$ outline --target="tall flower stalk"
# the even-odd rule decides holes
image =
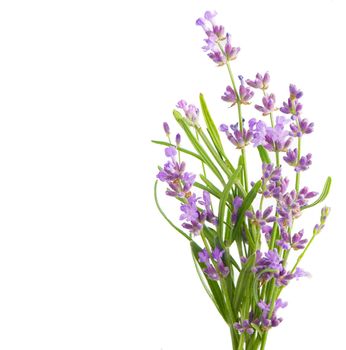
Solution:
[[[332,179],[328,177],[320,194],[307,188],[305,177],[300,175],[312,166],[312,153],[303,154],[302,139],[313,132],[314,124],[302,117],[303,107],[301,100],[304,93],[293,84],[289,84],[289,98],[281,106],[277,104],[276,95],[270,91],[270,76],[268,72],[262,75],[258,73],[254,79],[245,79],[240,74],[238,84],[233,72],[233,65],[241,49],[232,45],[230,34],[215,20],[216,12],[208,11],[195,23],[204,30],[205,36],[203,50],[218,67],[226,66],[230,83],[226,87],[221,98],[230,108],[236,105],[237,115],[236,122],[226,122],[217,127],[209,111],[204,96],[200,95],[200,108],[182,99],[177,103],[173,115],[185,138],[179,133],[173,138],[167,121],[162,125],[168,141],[152,141],[165,147],[166,162],[159,169],[155,186],[155,201],[160,212],[169,224],[189,242],[197,272],[202,284],[230,331],[233,349],[243,350],[265,349],[269,331],[282,323],[281,310],[288,305],[281,298],[282,291],[295,280],[310,275],[299,266],[312,243],[324,227],[331,208],[323,207],[319,223],[306,234],[299,220],[308,208],[318,205],[327,197]],[[179,217],[181,225],[170,219],[160,205],[158,198],[158,182],[166,184],[166,195],[176,201],[181,213]],[[262,165],[258,172],[248,174],[246,154],[256,148]],[[195,158],[201,163],[202,174],[198,176],[187,164],[187,158]],[[258,90],[261,102],[260,104],[250,105]],[[229,142],[234,151],[227,152],[223,142]],[[286,168],[292,172],[293,180],[283,172]],[[252,115],[247,121],[243,116],[243,108],[247,110],[246,115]],[[183,146],[187,138],[189,145]]]

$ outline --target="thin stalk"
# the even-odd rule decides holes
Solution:
[[[207,177],[206,174],[205,166],[203,161],[201,161],[202,166],[203,174],[205,178]],[[199,143],[199,136],[197,130],[196,131],[196,138]]]
[[[237,87],[235,83],[234,76],[229,62],[227,59],[226,64],[227,68],[230,78],[232,86],[237,98],[238,121],[239,125],[239,129],[242,134],[243,132],[243,121],[241,107],[241,103],[238,92]],[[246,162],[246,153],[245,149],[242,149],[241,152],[243,157],[244,165],[243,169],[244,179],[244,186],[247,193],[248,191],[248,180]],[[225,52],[221,44],[219,42],[218,45],[222,53],[225,54]]]

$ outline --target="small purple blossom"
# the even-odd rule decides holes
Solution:
[[[243,198],[236,196],[233,201],[233,209],[231,217],[231,221],[234,225],[236,223],[238,216],[238,211],[240,207],[241,207],[243,202]]]
[[[245,215],[249,218],[250,222],[260,228],[268,223],[271,223],[276,221],[276,220],[275,216],[270,216],[273,210],[273,206],[270,206],[267,208],[262,212],[263,211],[258,210],[254,213],[251,211],[246,211]]]
[[[221,124],[219,129],[221,132],[225,132],[226,135],[228,139],[232,144],[236,146],[237,149],[241,149],[248,145],[252,140],[253,135],[253,131],[251,129],[247,130],[244,127],[241,133],[240,129],[239,131],[238,123],[234,124],[236,125],[231,125],[230,128],[233,131],[229,131],[229,130],[226,124]]]
[[[194,183],[196,175],[184,171],[186,166],[184,162],[179,163],[175,158],[177,153],[175,147],[169,147],[165,149],[165,156],[171,159],[166,163],[164,165],[163,169],[161,169],[157,175],[157,178],[161,181],[167,183],[169,187],[166,192],[167,195],[181,198],[190,196],[190,190]]]
[[[283,158],[289,165],[293,166],[295,171],[298,172],[307,170],[312,163],[312,155],[313,154],[309,153],[305,156],[302,156],[298,161],[298,151],[296,147],[294,150],[289,149],[286,154]]]
[[[303,92],[302,91],[297,89],[296,85],[292,84],[290,84],[289,89],[290,95],[290,99],[292,100],[301,98],[303,96]]]
[[[281,299],[277,299],[275,303],[273,311],[271,316],[269,316],[270,314],[271,306],[262,300],[258,303],[258,307],[262,310],[262,314],[260,318],[261,325],[264,330],[268,330],[272,327],[276,327],[277,326],[281,323],[283,319],[282,318],[278,318],[276,314],[279,308],[284,308],[287,306],[287,302],[283,302]]]
[[[167,136],[170,134],[170,130],[169,126],[167,122],[164,122],[163,124],[163,128]]]
[[[243,77],[241,76],[239,76],[239,78],[241,82],[241,84],[239,88],[239,97],[240,103],[245,104],[245,105],[250,104],[249,100],[253,97],[254,93],[252,90],[244,85]]]
[[[223,96],[221,98],[223,101],[231,103],[231,106],[235,105],[237,101],[237,97],[235,91],[230,87],[232,86],[227,86]]]
[[[225,52],[226,58],[228,61],[235,60],[240,50],[240,48],[238,47],[233,47],[231,44],[231,38],[230,34],[227,33],[226,36],[226,42],[224,50]]]
[[[253,140],[252,140],[254,147],[258,147],[259,145],[263,145],[265,142],[265,138],[267,131],[267,125],[262,121],[257,121],[255,120],[257,119],[253,118],[249,120],[249,125],[251,130],[252,128],[253,136]]]
[[[254,88],[256,88],[264,90],[268,88],[270,80],[270,77],[268,72],[266,72],[262,78],[262,75],[258,73],[256,74],[256,78],[253,80],[247,79],[246,82],[248,85]]]
[[[284,117],[278,116],[276,119],[276,123],[274,128],[268,127],[267,130],[264,147],[269,151],[282,152],[286,152],[292,141],[292,137],[289,137],[289,132],[285,129],[285,125],[287,121]]]
[[[214,48],[207,54],[210,59],[219,66],[225,65],[226,59],[224,55],[219,49],[215,48]]]
[[[181,142],[181,135],[178,133],[177,132],[175,140],[177,148],[178,146],[179,148],[179,146]]]
[[[236,330],[240,333],[246,333],[250,335],[252,335],[254,332],[254,330],[251,325],[249,320],[245,320],[241,322],[237,322],[233,325]]]
[[[199,114],[199,110],[196,106],[192,104],[188,104],[185,100],[181,100],[177,103],[176,107],[183,110],[187,119],[191,125],[197,125],[198,123]]]
[[[272,94],[264,96],[262,99],[263,106],[259,105],[256,104],[255,107],[258,111],[262,112],[262,115],[265,116],[275,111],[275,104],[276,98],[275,100],[275,96],[272,92]]]
[[[209,279],[215,280],[219,280],[220,278],[220,274],[222,277],[226,277],[229,273],[229,269],[224,263],[222,259],[224,252],[220,248],[216,246],[214,250],[212,251],[211,258],[209,255],[206,249],[204,249],[200,252],[198,254],[199,258],[199,262],[204,263],[207,267],[203,270],[206,275],[207,275]],[[212,258],[217,267],[218,271],[218,273],[213,265],[211,261]]]
[[[313,132],[314,124],[315,123],[311,123],[306,119],[301,119],[301,117],[299,115],[295,123],[291,123],[290,126],[291,131],[290,132],[290,136],[296,137],[300,137],[305,134],[309,134]]]

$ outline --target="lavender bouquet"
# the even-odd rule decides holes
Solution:
[[[222,124],[217,128],[210,114],[204,96],[200,95],[200,104],[205,128],[202,124],[198,107],[183,100],[179,101],[173,115],[189,142],[186,149],[179,132],[173,141],[169,125],[165,121],[163,125],[168,141],[152,141],[157,144],[165,146],[165,156],[169,159],[159,170],[155,184],[155,201],[160,212],[170,225],[189,242],[197,272],[204,288],[230,330],[233,349],[265,349],[269,329],[281,324],[280,310],[288,304],[280,298],[282,291],[291,281],[309,275],[300,266],[300,262],[316,237],[324,227],[330,208],[323,207],[319,222],[306,234],[298,220],[306,210],[324,201],[328,194],[332,179],[328,177],[320,194],[302,185],[301,174],[307,170],[312,162],[312,153],[302,154],[303,142],[313,130],[314,124],[302,117],[303,107],[301,101],[303,94],[294,84],[289,85],[289,98],[279,107],[275,96],[269,89],[270,77],[268,73],[256,75],[255,79],[245,79],[240,75],[238,84],[233,72],[233,64],[241,49],[232,45],[230,33],[225,33],[224,27],[215,22],[216,12],[207,11],[196,23],[206,34],[203,49],[218,67],[226,67],[230,82],[221,98],[239,118],[230,125]],[[157,189],[159,181],[166,184],[166,195],[177,200],[181,213],[179,218],[182,222],[181,227],[171,221],[161,207],[158,200]],[[258,174],[248,174],[247,152],[258,152]],[[201,166],[201,173],[199,177],[184,163],[189,157],[197,159]],[[250,106],[256,91],[260,95],[261,103]],[[234,151],[228,152],[222,142],[227,139],[231,144]],[[248,116],[258,114],[258,118],[243,119],[243,111],[246,107]],[[291,169],[294,175],[290,180],[283,172]]]

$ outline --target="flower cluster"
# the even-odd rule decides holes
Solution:
[[[192,104],[188,104],[185,100],[181,100],[177,103],[176,107],[183,110],[185,114],[185,116],[190,125],[198,125],[199,114],[199,110],[196,106]]]
[[[260,282],[263,284],[274,278],[276,287],[286,286],[290,280],[294,278],[298,278],[303,276],[302,271],[300,269],[295,272],[291,272],[286,270],[283,264],[283,261],[278,253],[276,248],[272,250],[269,250],[263,254],[261,251],[257,250],[256,255],[255,265],[253,266],[252,270],[256,275]]]
[[[199,262],[205,264],[204,273],[212,280],[218,280],[222,277],[226,277],[229,273],[229,267],[225,266],[225,265],[222,259],[224,254],[223,250],[216,246],[212,252],[211,257],[206,249],[204,249],[198,253],[199,258]]]
[[[203,190],[203,201],[194,194],[189,197],[186,203],[181,204],[180,210],[183,212],[180,216],[180,220],[184,220],[187,221],[183,223],[182,226],[190,231],[193,235],[198,235],[202,229],[205,222],[205,220],[217,226],[217,217],[213,213],[211,207],[211,200],[209,192]],[[204,209],[197,208],[197,204],[203,205]]]
[[[313,132],[314,124],[302,116],[303,111],[302,98],[304,93],[293,84],[289,84],[289,97],[280,106],[276,92],[269,91],[271,78],[267,71],[263,74],[257,73],[254,79],[245,79],[239,74],[240,83],[234,79],[233,64],[240,50],[232,45],[230,34],[226,32],[224,27],[215,21],[216,11],[208,11],[195,22],[206,33],[203,49],[211,60],[219,66],[226,66],[230,81],[221,97],[227,106],[236,106],[237,120],[216,127],[202,94],[200,98],[206,130],[199,118],[199,108],[181,99],[175,106],[183,112],[174,111],[174,115],[194,149],[180,147],[182,137],[178,133],[172,143],[169,124],[164,123],[163,128],[169,142],[157,141],[153,142],[167,146],[164,153],[169,160],[158,170],[157,179],[167,184],[166,194],[179,201],[181,225],[189,234],[172,223],[159,205],[155,191],[156,204],[164,218],[183,236],[188,239],[199,276],[204,274],[203,285],[220,313],[231,328],[233,349],[265,347],[268,330],[279,325],[283,319],[277,315],[279,309],[284,308],[288,305],[279,298],[281,292],[291,281],[308,275],[300,266],[300,262],[314,239],[323,229],[331,208],[326,207],[322,209],[319,223],[315,225],[310,236],[301,228],[296,230],[297,221],[307,209],[318,204],[326,198],[331,184],[329,176],[319,198],[309,203],[318,194],[305,185],[305,174],[312,164],[312,154],[305,151],[305,136]],[[202,165],[201,182],[196,182],[196,175],[186,171],[186,165],[181,159],[182,154],[196,158]],[[247,154],[253,147],[257,148],[262,167],[257,175],[248,172]],[[218,131],[225,135],[236,150],[229,154],[223,144]],[[286,169],[291,171],[292,179],[286,177]],[[254,102],[249,113],[244,112]],[[259,94],[259,100],[255,101],[255,93]],[[255,111],[257,117],[250,115]],[[296,263],[291,264],[292,257]],[[195,188],[201,189],[200,194]]]
[[[277,316],[277,312],[280,308],[284,308],[287,306],[287,302],[283,302],[281,299],[277,299],[273,306],[273,308],[271,311],[271,305],[261,300],[256,304],[260,310],[260,314],[258,319],[254,317],[254,313],[252,310],[249,314],[249,318],[239,322],[234,323],[233,327],[241,334],[244,333],[251,335],[255,332],[255,327],[261,329],[262,331],[266,331],[273,327],[277,327],[283,320],[282,318]]]
[[[204,40],[205,44],[202,48],[207,54],[209,58],[213,60],[216,64],[220,66],[224,65],[227,61],[231,61],[236,59],[239,52],[241,48],[235,47],[231,44],[231,37],[229,33],[225,34],[225,30],[223,26],[216,24],[215,19],[216,14],[217,16],[217,11],[206,11],[203,18],[198,18],[195,25],[201,26],[207,36]]]
[[[176,158],[177,152],[174,147],[169,147],[165,149],[165,155],[170,159],[159,172],[157,175],[158,179],[163,182],[166,182],[169,187],[166,191],[166,194],[173,197],[183,198],[187,198],[191,196],[190,190],[193,185],[195,181],[196,175],[189,173],[185,171],[186,166],[184,162],[178,162]]]

